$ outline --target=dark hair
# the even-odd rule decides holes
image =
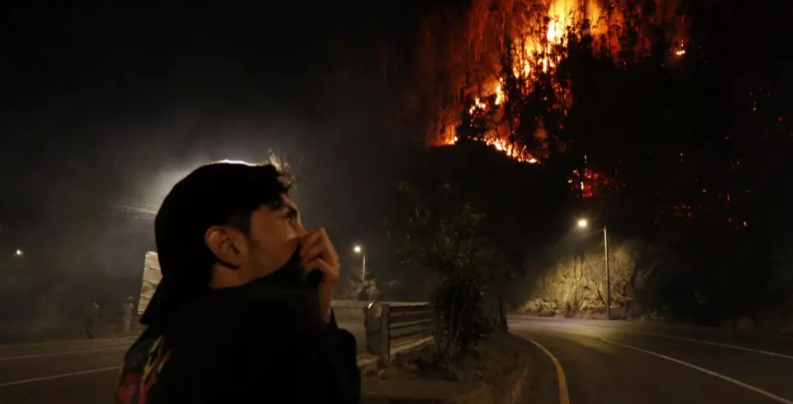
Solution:
[[[232,213],[227,216],[224,224],[240,231],[247,235],[250,235],[251,217],[254,211],[264,206],[269,207],[274,210],[283,207],[284,203],[282,197],[283,195],[287,195],[295,183],[294,177],[287,173],[279,170],[273,164],[269,164],[261,167],[265,169],[262,174],[262,186],[268,188],[261,194],[265,196],[253,205],[250,205],[245,208]]]
[[[255,201],[244,208],[231,213],[226,218],[222,224],[240,231],[246,236],[250,236],[251,226],[251,219],[253,212],[264,206],[268,207],[275,210],[284,206],[283,195],[287,195],[292,188],[297,182],[297,178],[288,173],[280,170],[272,164],[268,164],[260,167],[263,169],[258,179],[262,184],[254,184],[251,186],[261,186],[265,188],[261,194],[263,196],[261,200]],[[212,265],[221,262],[207,249],[209,261],[207,269],[211,269]]]

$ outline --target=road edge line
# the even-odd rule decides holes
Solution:
[[[89,353],[123,349],[127,349],[131,346],[127,345],[121,345],[117,346],[100,348],[95,348],[80,350],[62,352],[58,352],[38,354],[34,354],[24,355],[9,357],[0,357],[0,362],[16,360],[29,359],[47,357],[55,356],[72,355],[84,353]]]
[[[734,384],[781,403],[788,404],[793,404],[793,401],[789,400],[766,391],[759,388],[721,374],[675,358],[671,357],[655,352],[632,346],[619,343],[608,339],[600,338],[603,342],[624,348],[629,349],[658,357],[701,372]]]
[[[529,338],[523,337],[535,345],[547,355],[552,361],[555,367],[557,375],[559,395],[559,400],[560,404],[570,404],[568,386],[567,387],[566,377],[562,366],[558,359],[547,349],[543,346],[537,342]]]
[[[714,346],[738,350],[759,354],[791,360],[793,360],[793,356],[774,352],[756,349],[730,344],[692,338],[682,337],[649,332],[635,331],[622,330],[619,332],[624,332],[632,334],[645,335],[671,339]]]
[[[89,370],[49,376],[27,379],[4,383],[0,383],[0,388],[8,387],[18,385],[31,383],[36,382],[69,377],[87,374],[103,372],[113,370],[118,370],[122,367],[118,366],[112,366],[114,367],[109,367]]]

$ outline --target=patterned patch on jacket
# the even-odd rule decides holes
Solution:
[[[115,399],[115,404],[150,404],[149,395],[153,387],[157,382],[160,375],[170,356],[170,350],[165,349],[165,339],[161,336],[155,339],[143,341],[132,348],[127,355]]]

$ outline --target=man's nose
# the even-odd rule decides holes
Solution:
[[[299,237],[301,238],[305,236],[308,232],[303,226],[301,222],[298,222],[296,225],[296,231]]]

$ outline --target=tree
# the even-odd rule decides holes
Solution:
[[[485,220],[485,215],[476,210],[471,202],[464,201],[448,183],[432,189],[430,193],[423,193],[413,186],[403,183],[399,188],[402,199],[398,216],[387,220],[386,227],[390,237],[396,243],[398,261],[418,272],[427,283],[434,312],[436,358],[453,369],[459,355],[463,350],[490,332],[497,316],[486,312],[482,307],[489,291],[495,291],[504,286],[503,274],[507,273],[504,256],[488,239],[482,236],[482,226]]]

